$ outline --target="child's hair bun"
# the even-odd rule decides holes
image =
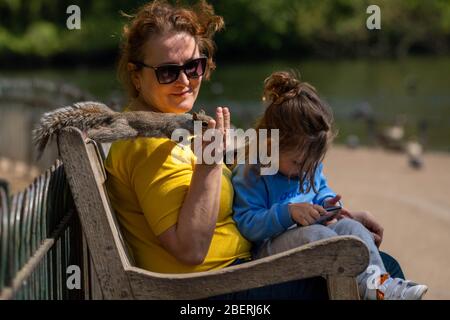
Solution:
[[[282,71],[278,72],[275,72],[265,79],[264,83],[264,87],[263,100],[268,101],[276,104],[280,103],[286,99],[291,98],[297,94],[301,88],[300,76],[298,76],[292,71]]]

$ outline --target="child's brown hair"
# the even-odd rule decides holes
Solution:
[[[279,152],[293,152],[299,154],[298,165],[298,170],[300,181],[300,192],[308,192],[312,189],[317,192],[314,185],[314,174],[318,166],[323,159],[330,143],[335,135],[332,128],[333,122],[333,116],[331,110],[320,98],[315,88],[308,83],[302,82],[295,72],[282,71],[271,74],[264,82],[264,88],[263,99],[269,104],[263,115],[257,123],[256,129],[279,129]],[[306,191],[304,187],[305,181],[309,182]]]

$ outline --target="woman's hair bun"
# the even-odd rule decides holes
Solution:
[[[272,103],[279,103],[284,100],[291,97],[295,96],[300,88],[301,84],[300,75],[298,75],[293,71],[282,71],[278,72],[275,72],[265,79],[264,84],[263,100],[268,101]]]

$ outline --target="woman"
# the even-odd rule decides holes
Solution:
[[[250,259],[251,244],[239,233],[232,218],[233,189],[231,183],[231,172],[222,164],[199,164],[191,150],[180,146],[167,138],[140,138],[135,140],[118,141],[112,144],[105,166],[108,172],[107,188],[125,236],[138,266],[152,271],[166,273],[181,273],[202,271],[222,268]],[[128,26],[124,27],[123,42],[119,66],[119,76],[128,92],[130,102],[125,110],[146,110],[175,113],[185,113],[192,109],[198,94],[203,78],[208,78],[215,67],[213,62],[214,46],[212,36],[224,26],[222,18],[214,14],[212,7],[203,1],[192,7],[171,6],[166,1],[155,1],[141,7]],[[294,282],[295,290],[291,290],[291,298],[305,298],[326,297],[326,286],[321,278]],[[285,298],[280,292],[286,292],[284,284],[224,296],[220,298]],[[209,122],[209,127],[223,133],[229,128],[230,114],[228,108],[217,108],[215,118]]]
[[[152,138],[117,142],[112,145],[106,164],[109,175],[107,185],[113,206],[117,212],[128,242],[139,266],[152,271],[168,273],[180,273],[202,271],[226,267],[237,259],[246,259],[250,257],[250,243],[238,232],[231,215],[233,192],[230,180],[231,172],[222,164],[196,164],[192,151],[185,150],[171,140],[163,138]],[[127,110],[147,110],[182,114],[191,110],[197,97],[203,77],[208,77],[214,66],[212,58],[214,51],[212,35],[223,27],[223,19],[213,13],[212,7],[202,2],[192,9],[173,7],[162,0],[144,5],[124,32],[124,41],[119,67],[119,75],[126,86],[131,100]],[[217,108],[216,120],[210,120],[209,127],[222,132],[229,128],[230,114],[227,108]]]

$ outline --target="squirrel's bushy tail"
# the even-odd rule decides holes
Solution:
[[[60,108],[44,114],[41,119],[39,125],[33,131],[33,140],[37,148],[38,153],[37,158],[40,158],[48,142],[53,136],[58,134],[61,129],[65,127],[72,126],[84,131],[97,126],[107,124],[113,121],[114,117],[117,113],[112,110],[102,103],[88,101],[90,102],[84,102],[76,103],[70,106]]]

